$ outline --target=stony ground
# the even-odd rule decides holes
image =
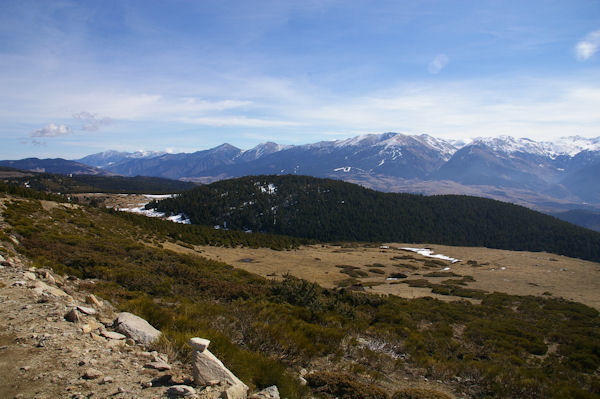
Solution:
[[[171,363],[165,355],[150,351],[132,340],[111,334],[115,311],[108,302],[95,302],[92,297],[78,289],[79,280],[75,279],[65,279],[46,270],[32,268],[27,260],[15,253],[11,245],[2,245],[0,251],[0,371],[0,398],[151,398],[164,397],[169,385],[178,384],[191,384],[190,369],[176,361]],[[218,398],[218,387],[196,387],[197,393],[193,398]],[[64,315],[77,306],[95,315],[87,315],[80,310],[76,311],[81,321],[71,322],[66,320]],[[151,367],[150,362],[166,360],[171,369],[162,371]]]

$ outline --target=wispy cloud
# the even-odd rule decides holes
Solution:
[[[113,123],[112,119],[108,117],[102,117],[92,113],[84,111],[73,115],[73,118],[79,120],[83,123],[80,130],[87,131],[95,131],[99,130],[102,126],[107,126]]]
[[[428,71],[432,74],[437,74],[448,65],[449,61],[449,57],[445,54],[442,53],[437,55],[436,56],[429,64],[428,67]]]
[[[53,124],[55,123],[51,123],[46,126],[40,129],[35,130],[30,132],[29,137],[53,137],[64,136],[70,134],[73,130],[68,126],[63,124],[59,125]]]
[[[575,49],[575,54],[577,59],[581,61],[585,61],[592,57],[596,53],[600,47],[600,30],[598,30],[588,34],[584,39],[576,44]]]

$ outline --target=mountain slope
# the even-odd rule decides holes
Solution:
[[[65,174],[83,174],[107,176],[115,174],[105,170],[97,168],[81,163],[60,158],[50,159],[28,158],[27,159],[17,160],[4,160],[0,161],[0,166],[10,167],[12,168],[30,171]]]
[[[256,230],[329,241],[337,240],[423,242],[453,245],[482,246],[502,249],[544,251],[592,260],[600,260],[600,234],[559,220],[553,217],[518,206],[497,201],[473,197],[448,195],[427,197],[418,195],[383,193],[340,181],[301,176],[254,176],[217,182],[183,193],[178,197],[150,203],[146,207],[173,214],[183,213],[195,224],[219,225],[227,228]]]

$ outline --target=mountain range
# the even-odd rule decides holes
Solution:
[[[543,211],[552,212],[579,208],[600,210],[600,138],[566,137],[550,142],[503,136],[495,138],[477,138],[467,142],[440,139],[427,135],[408,135],[397,133],[363,135],[343,140],[327,141],[294,146],[266,142],[246,151],[226,143],[211,149],[191,153],[129,152],[106,151],[75,160],[74,171],[67,171],[67,166],[55,171],[47,165],[42,167],[48,172],[68,173],[115,174],[126,176],[143,175],[204,183],[248,175],[273,174],[295,174],[344,180],[382,191],[433,194],[463,194],[487,197],[519,204]],[[29,159],[26,167],[11,161],[1,161],[0,165],[30,169],[41,168]],[[91,167],[87,172],[81,168],[81,164]]]

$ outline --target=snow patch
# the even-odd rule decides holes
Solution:
[[[333,169],[334,172],[338,172],[341,171],[346,172],[346,173],[351,171],[351,167],[349,166],[344,166],[346,167],[342,167]]]
[[[423,256],[433,258],[450,261],[451,263],[455,263],[461,261],[458,259],[450,257],[440,254],[434,254],[434,251],[430,249],[426,248],[416,248],[404,247],[400,249],[415,252]]]

